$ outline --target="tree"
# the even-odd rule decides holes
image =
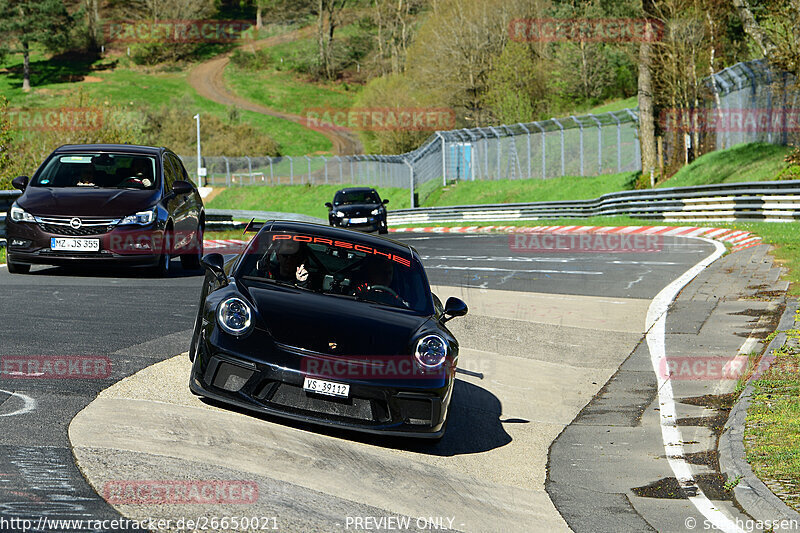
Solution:
[[[774,0],[759,2],[759,10],[752,9],[747,0],[731,0],[743,25],[744,30],[757,46],[765,58],[778,69],[800,76],[800,28],[797,22],[800,17],[800,0]]]
[[[657,159],[655,133],[652,74],[653,62],[652,57],[651,44],[648,39],[643,39],[640,45],[639,54],[638,93],[639,119],[639,140],[641,148],[641,157],[642,171],[646,174],[656,167]],[[649,21],[646,27],[652,34],[652,25]]]
[[[317,16],[317,33],[319,60],[323,74],[326,79],[334,79],[333,52],[333,43],[335,30],[340,25],[340,15],[348,0],[317,0],[316,12]]]
[[[412,84],[434,95],[442,104],[454,107],[473,125],[481,125],[484,119],[482,111],[489,76],[495,59],[499,57],[509,39],[509,22],[514,18],[523,18],[533,16],[531,2],[524,0],[506,0],[500,3],[493,0],[439,0],[434,6],[434,11],[423,24],[408,51],[406,73]]]
[[[10,188],[10,177],[5,173],[11,161],[11,150],[12,136],[11,123],[6,112],[8,102],[5,97],[0,96],[0,190],[6,189]]]
[[[23,54],[23,90],[27,92],[30,88],[30,45],[37,43],[52,51],[62,49],[67,45],[69,38],[69,30],[72,20],[61,0],[0,0],[0,32],[4,37],[6,52]],[[11,43],[17,43],[18,47],[11,47]]]
[[[403,71],[407,49],[413,37],[413,22],[415,17],[425,4],[425,0],[375,0],[372,12],[372,19],[376,29],[376,36],[378,67],[381,74],[389,72],[398,73]]]
[[[537,67],[527,44],[510,41],[506,45],[502,53],[493,66],[487,81],[486,103],[492,111],[496,121],[505,124],[520,122],[530,122],[534,117],[537,111],[537,105],[543,97],[546,89],[543,82],[546,77],[537,72]]]
[[[774,49],[774,45],[769,36],[760,26],[757,22],[747,1],[748,0],[732,0],[732,4],[736,9],[741,20],[745,31],[756,43],[764,56],[768,57]]]

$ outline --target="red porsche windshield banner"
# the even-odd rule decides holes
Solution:
[[[360,244],[317,236],[296,234],[274,234],[271,236],[273,241],[285,241],[289,240],[301,243],[314,244],[322,244],[333,247],[360,252],[370,255],[386,257],[386,259],[397,263],[407,267],[411,267],[411,260],[391,253],[381,251],[376,248]]]

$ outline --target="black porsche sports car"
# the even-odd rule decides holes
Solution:
[[[418,253],[408,245],[388,239],[315,224],[284,221],[267,221],[241,254],[225,259],[218,253],[202,258],[207,271],[189,355],[193,363],[189,387],[195,394],[261,412],[303,421],[376,433],[436,438],[443,436],[454,383],[454,373],[458,357],[458,342],[444,324],[450,318],[468,313],[465,302],[451,297],[444,306],[432,293]]]
[[[353,187],[339,190],[334,196],[333,202],[328,202],[324,205],[329,209],[328,217],[330,226],[337,226],[361,231],[372,232],[376,231],[381,234],[388,233],[386,204],[390,203],[388,199],[381,200],[380,196],[375,189],[367,187]]]

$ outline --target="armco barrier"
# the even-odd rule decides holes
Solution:
[[[0,238],[5,237],[5,222],[6,214],[14,200],[21,195],[21,191],[15,190],[0,190]]]
[[[668,222],[752,220],[779,221],[800,220],[800,180],[755,182],[615,192],[590,200],[434,207],[427,207],[389,211],[388,216],[389,225],[453,222],[467,223],[471,222],[529,220],[567,218],[584,218],[596,216],[624,216]],[[246,224],[232,222],[232,218],[252,217],[259,221],[281,218],[325,223],[321,220],[304,216],[262,211],[211,210],[207,212],[209,230],[238,229]],[[0,237],[4,234],[4,213],[20,191],[0,191]]]
[[[800,219],[800,179],[786,181],[754,182],[617,192],[604,195],[592,200],[456,206],[446,207],[427,207],[390,211],[388,215],[389,225],[458,222],[532,220],[562,218],[584,218],[596,216],[626,216],[670,222],[699,221],[728,221],[745,219],[771,221],[790,221]]]

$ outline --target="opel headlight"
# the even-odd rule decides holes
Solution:
[[[18,206],[16,202],[11,205],[10,214],[11,220],[17,222],[35,222],[35,217]]]
[[[380,211],[377,207],[376,209],[372,210],[370,214],[373,215],[378,215]]]
[[[341,211],[337,211],[335,214],[335,216],[339,218],[343,218],[345,217],[345,213]]]
[[[425,368],[435,368],[440,366],[446,359],[448,352],[448,347],[446,341],[437,335],[428,335],[421,338],[417,343],[414,354],[417,361]]]
[[[239,336],[244,334],[252,327],[252,312],[249,304],[240,298],[236,297],[232,297],[225,300],[219,305],[217,313],[217,321],[221,328],[226,332],[232,335]]]
[[[118,225],[129,225],[133,224],[138,225],[147,225],[151,223],[155,220],[156,216],[156,209],[155,207],[149,210],[140,212],[135,214],[124,217]]]

